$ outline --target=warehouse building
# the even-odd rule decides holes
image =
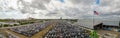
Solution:
[[[90,19],[92,20],[78,20],[77,24],[84,27],[91,29],[98,29],[111,28],[118,28],[119,26],[119,21],[113,21],[109,20],[111,21],[101,20],[94,20]]]

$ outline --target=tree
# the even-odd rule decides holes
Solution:
[[[99,38],[95,30],[94,30],[90,32],[90,38]]]
[[[0,27],[2,27],[2,24],[0,24]]]
[[[17,26],[17,24],[14,24],[14,26]]]

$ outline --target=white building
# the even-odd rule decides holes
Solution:
[[[112,21],[108,20],[110,21],[104,20],[98,20],[88,19],[84,19],[82,20],[77,20],[79,21],[75,24],[77,24],[81,26],[86,27],[92,29],[94,29],[94,26],[99,24],[103,23],[103,25],[108,25],[115,26],[119,26],[119,21]]]

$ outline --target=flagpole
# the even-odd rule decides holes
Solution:
[[[100,3],[100,0],[96,0],[95,5],[93,9],[94,13],[93,14],[93,26],[95,21],[94,16],[95,18],[94,14],[98,15],[98,12],[96,11]]]

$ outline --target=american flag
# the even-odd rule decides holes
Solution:
[[[98,15],[100,14],[96,11],[94,11],[95,16],[96,15]]]

